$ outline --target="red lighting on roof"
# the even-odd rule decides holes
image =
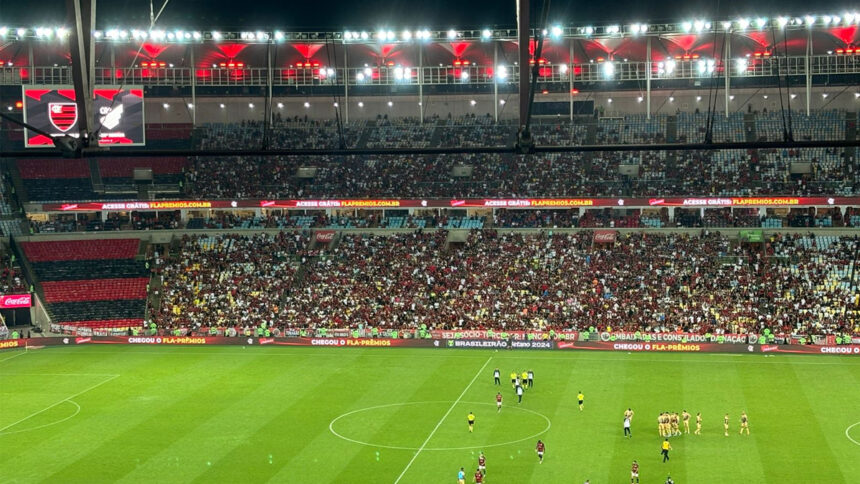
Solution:
[[[572,89],[571,89],[570,93],[575,95],[579,93],[579,90],[575,88],[574,88]]]
[[[543,91],[542,89],[542,94],[545,95],[546,95],[550,92],[546,89],[544,89]]]
[[[541,58],[537,59],[537,64],[540,65],[544,65],[548,63],[546,59],[544,58]],[[535,63],[535,59],[533,58],[529,60],[530,65],[534,65]]]
[[[141,62],[140,66],[144,68],[164,68],[168,65],[165,62],[153,61],[149,62]]]
[[[19,109],[23,108],[23,102],[21,101],[16,101],[15,104],[15,108]]]

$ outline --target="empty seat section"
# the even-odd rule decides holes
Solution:
[[[21,244],[28,259],[33,262],[79,260],[124,259],[134,258],[138,251],[140,241],[136,239],[108,239],[106,240],[81,240],[38,242],[25,242]]]
[[[107,300],[142,299],[146,298],[146,287],[149,279],[143,278],[120,278],[116,279],[100,279],[56,281],[42,282],[46,303],[90,301]]]

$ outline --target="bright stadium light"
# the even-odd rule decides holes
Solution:
[[[506,66],[505,65],[501,65],[496,67],[496,77],[499,79],[503,80],[507,78],[508,76],[508,71]]]
[[[412,77],[412,72],[410,68],[409,67],[405,67],[403,71],[404,80],[410,80]]]
[[[449,40],[453,40],[457,38],[457,33],[456,31],[452,29],[447,32],[447,37]]]
[[[356,75],[356,81],[358,82],[362,82],[365,80],[365,76],[364,73],[360,72],[359,71]]]
[[[222,37],[221,33],[217,31],[214,31],[210,34],[212,35],[212,39],[217,41],[222,39]]]
[[[167,103],[163,103],[163,105],[162,105],[165,110],[169,109],[169,104]]]
[[[390,30],[386,32],[386,39],[389,41],[393,41],[396,39],[396,35],[392,30],[391,32]]]
[[[729,98],[730,101],[732,101],[736,98],[735,97],[734,95],[730,95]]]
[[[253,109],[254,108],[254,104],[253,103],[249,103],[248,105],[249,109]]]
[[[843,16],[844,22],[847,26],[854,22],[855,18],[855,14],[851,13],[845,13]]]
[[[304,107],[306,108],[310,108],[310,103],[306,101],[305,103],[304,101]]]
[[[732,25],[731,21],[723,21],[721,23],[723,30],[728,31],[730,30]]]
[[[551,29],[551,33],[552,37],[556,38],[560,38],[562,36],[563,32],[563,31],[562,27],[558,26],[553,26]]]
[[[400,67],[396,67],[394,70],[394,76],[396,80],[402,80],[403,78],[403,69]]]
[[[586,26],[584,32],[585,30],[585,34],[590,36],[591,35],[594,33],[594,28],[590,26]]]
[[[285,36],[283,32],[279,31],[275,31],[274,34],[274,39],[279,42],[284,40],[285,38]]]
[[[338,106],[339,108],[339,104],[338,102],[334,102],[333,105],[333,107],[337,108]]]
[[[348,41],[353,39],[353,33],[349,31],[345,31],[343,35],[344,39]]]
[[[368,32],[364,31],[363,30],[360,34],[360,38],[363,40],[367,40],[369,39],[369,35]]]
[[[607,101],[608,104],[611,104],[613,102],[612,98],[608,98]]]
[[[165,31],[161,30],[150,31],[150,37],[154,40],[163,40],[167,36],[166,35]]]
[[[762,17],[760,17],[755,20],[756,27],[759,29],[763,29],[767,24],[767,19]]]
[[[221,103],[220,102],[219,106],[222,110],[223,109],[226,107],[225,104]]]
[[[469,77],[469,75],[468,71],[465,71],[465,70],[461,72],[460,77],[461,81],[465,82],[468,81]]]
[[[202,36],[201,32],[197,31],[194,31],[192,34],[193,39],[195,40],[199,40],[203,37]]]
[[[748,66],[748,62],[747,59],[743,58],[738,58],[735,63],[736,69],[739,73],[743,73],[747,71]]]
[[[359,108],[363,108],[364,107],[364,103],[360,101],[357,104]]]
[[[702,97],[700,96],[696,96],[696,102],[700,102],[702,99]]]
[[[670,59],[666,61],[665,66],[665,71],[667,75],[672,75],[676,67],[676,64],[674,60]]]
[[[675,98],[671,96],[670,96],[668,100],[670,101],[668,102],[674,102]]]
[[[331,77],[335,76],[335,70],[332,68],[326,68],[325,72],[326,72],[327,77]]]
[[[277,105],[278,108],[281,109],[285,106],[284,105],[282,102],[278,102]]]
[[[500,105],[505,105],[506,101],[503,99],[502,99],[499,101]]]
[[[5,37],[7,34],[9,30],[8,27],[4,26],[2,27],[0,27],[0,37]]]
[[[784,17],[778,17],[777,19],[777,23],[780,29],[785,28],[789,21],[788,18]]]
[[[472,99],[471,101],[470,99],[470,104],[471,106],[475,106],[477,104],[476,100]]]
[[[431,32],[427,29],[422,29],[419,34],[420,34],[419,37],[420,39],[425,41],[430,40],[431,36]]]
[[[833,16],[832,19],[832,23],[835,25],[839,24],[841,22],[841,18],[838,16]]]
[[[565,64],[561,64],[559,67],[559,69],[560,73],[564,75],[565,74],[568,72],[568,66]]]
[[[16,32],[18,37],[21,38],[23,38],[26,34],[27,30],[24,28],[18,28]]]
[[[393,101],[388,101],[387,104],[388,107],[393,107]]]
[[[173,41],[171,40],[175,40],[175,34],[173,32],[169,32],[168,34],[167,32],[167,39]]]
[[[615,67],[613,62],[612,61],[608,61],[603,64],[603,73],[604,77],[610,78],[614,77],[615,71]]]
[[[371,68],[369,67],[365,67],[363,71],[364,75],[367,77],[371,77],[373,72]]]
[[[193,104],[191,103],[187,103],[187,108],[189,109],[193,109]]]
[[[815,16],[807,15],[804,19],[807,26],[811,26],[815,23],[816,19],[816,17]]]
[[[744,30],[748,28],[750,24],[750,20],[746,18],[742,18],[737,20],[737,22],[739,29]]]
[[[688,33],[692,30],[693,24],[688,21],[684,21],[686,22],[682,22],[681,26],[682,30],[686,33]]]
[[[644,98],[642,96],[638,96],[640,97],[637,97],[637,102],[639,103],[643,102]]]
[[[412,38],[412,32],[408,30],[404,30],[402,33],[402,39],[405,41],[410,41]]]
[[[620,27],[617,25],[614,25],[607,27],[607,32],[610,34],[618,34],[620,31]]]
[[[792,93],[790,96],[790,97],[793,101],[797,96],[797,94]]]
[[[827,93],[823,93],[822,96],[822,98],[826,99],[828,96],[828,94]]]
[[[492,36],[492,32],[488,29],[483,29],[481,34],[481,38],[484,40],[489,40]]]
[[[696,32],[699,33],[705,28],[705,22],[701,20],[696,20],[693,25]]]
[[[823,15],[821,19],[823,24],[825,25],[829,25],[830,24],[832,19],[831,16],[827,15]]]

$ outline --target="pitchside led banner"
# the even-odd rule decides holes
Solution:
[[[93,108],[95,112],[90,131],[98,131],[99,146],[121,145],[126,146],[140,146],[145,145],[143,90],[142,86],[99,86],[94,89]],[[55,137],[68,136],[79,137],[78,120],[79,116],[74,89],[70,86],[23,86],[24,110],[24,121]],[[52,139],[25,129],[25,147],[53,147]]]

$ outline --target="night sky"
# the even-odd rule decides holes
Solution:
[[[363,1],[347,0],[322,1],[316,0],[260,0],[242,1],[210,0],[170,0],[158,24],[162,28],[231,29],[332,29],[376,30],[381,27],[396,29],[425,27],[443,29],[451,27],[466,28],[480,28],[488,26],[513,26],[515,22],[515,0],[367,0]],[[726,18],[787,15],[800,16],[807,14],[842,14],[846,7],[855,7],[850,2],[827,0],[812,2],[805,0],[760,0],[755,2],[718,0],[678,0],[658,1],[624,0],[612,3],[593,0],[585,2],[567,2],[554,0],[550,9],[550,20],[566,24],[586,25],[591,22],[637,22],[680,21],[704,17],[706,12],[713,18]],[[0,0],[0,24],[12,26],[38,26],[61,22],[65,17],[65,0]],[[98,7],[98,28],[121,27],[133,28],[146,26],[149,16],[149,0],[101,0]],[[533,0],[532,11],[537,12],[543,3]],[[164,0],[155,0],[156,12]]]

